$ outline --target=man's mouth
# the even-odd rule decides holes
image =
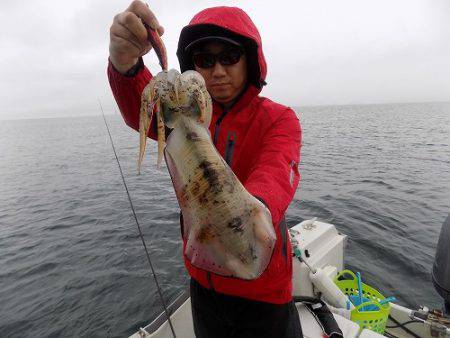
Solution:
[[[210,87],[223,87],[229,85],[228,83],[215,83],[210,85],[212,86]]]

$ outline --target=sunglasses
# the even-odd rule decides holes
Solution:
[[[240,58],[244,53],[243,49],[235,48],[233,49],[227,49],[217,54],[215,54],[208,52],[198,52],[193,54],[193,61],[196,66],[204,69],[211,68],[218,62],[223,66],[233,65],[239,62]]]

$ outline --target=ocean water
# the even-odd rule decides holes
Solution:
[[[162,309],[118,170],[102,116],[70,118],[0,121],[0,337],[125,337],[158,316]],[[346,266],[362,273],[362,278],[389,296],[396,296],[400,304],[411,307],[422,305],[438,308],[442,305],[431,281],[430,272],[441,225],[450,210],[450,103],[384,105],[304,107],[296,109],[304,129],[301,166],[302,182],[287,212],[288,223],[292,225],[311,217],[335,224],[339,231],[347,234]],[[185,290],[188,280],[182,261],[177,202],[166,169],[156,169],[156,146],[150,145],[141,176],[136,175],[138,136],[124,124],[120,116],[114,114],[107,117],[132,199],[167,303]]]

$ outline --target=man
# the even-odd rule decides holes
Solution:
[[[181,70],[195,69],[204,77],[207,89],[213,100],[213,114],[210,130],[213,143],[249,193],[263,202],[270,211],[277,238],[269,265],[259,278],[249,281],[217,275],[196,267],[184,256],[186,267],[191,277],[191,298],[195,332],[197,337],[302,337],[298,315],[292,300],[292,255],[289,237],[284,219],[285,212],[293,197],[299,181],[298,165],[300,156],[301,131],[298,119],[292,110],[258,95],[265,83],[266,65],[258,30],[245,12],[237,8],[216,7],[203,10],[197,14],[181,32],[177,52]],[[141,2],[135,0],[126,11],[116,16],[111,27],[110,53],[108,75],[112,90],[126,123],[134,129],[138,129],[141,92],[152,76],[140,58],[151,49],[142,21],[162,34],[163,29],[147,6]]]

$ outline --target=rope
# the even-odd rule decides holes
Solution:
[[[165,301],[164,300],[162,293],[155,271],[149,254],[139,222],[136,214],[134,208],[129,192],[123,173],[117,154],[115,148],[111,134],[106,120],[102,106],[100,100],[99,103],[102,114],[103,120],[104,120],[111,143],[114,153],[119,169],[126,192],[131,208],[135,221],[137,225],[140,237],[146,253],[147,258],[157,289],[160,298],[169,324],[174,338],[176,338],[176,336]]]

